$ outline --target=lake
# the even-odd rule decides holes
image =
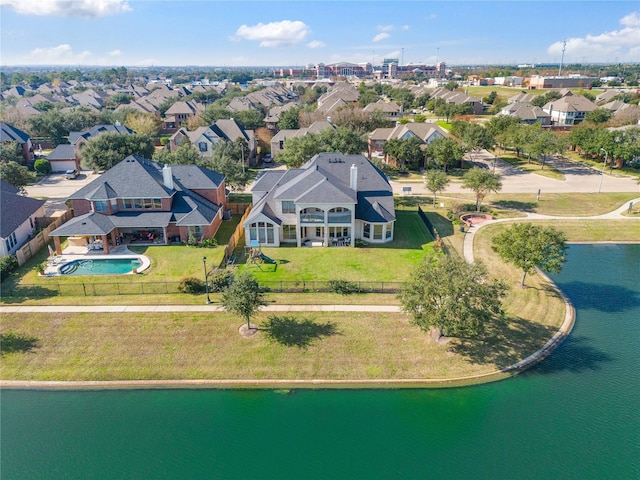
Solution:
[[[552,277],[576,305],[577,319],[573,333],[542,363],[515,377],[486,385],[446,389],[388,390],[298,390],[293,392],[214,390],[33,391],[3,390],[0,399],[1,479],[269,479],[393,479],[398,478],[447,479],[629,479],[640,478],[640,245],[572,245],[564,272]]]

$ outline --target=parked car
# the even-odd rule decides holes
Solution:
[[[271,154],[266,154],[263,159],[263,163],[271,163],[273,161],[272,158]]]
[[[77,169],[70,169],[72,170],[67,170],[65,173],[65,178],[68,179],[74,179],[78,177],[79,175],[79,173]]]

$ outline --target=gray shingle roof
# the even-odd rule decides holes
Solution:
[[[26,143],[30,138],[28,134],[17,128],[4,122],[0,122],[0,142],[15,141],[21,143]]]
[[[32,215],[40,209],[45,202],[41,200],[19,195],[16,188],[6,182],[2,181],[0,185],[0,202],[2,210],[0,217],[0,237],[6,238],[12,233]]]
[[[106,235],[110,233],[115,227],[109,216],[103,215],[95,212],[91,212],[86,214],[73,218],[50,233],[50,236],[79,236]]]
[[[76,155],[75,154],[75,149],[73,145],[69,144],[60,144],[47,156],[47,160],[51,161],[75,159]]]

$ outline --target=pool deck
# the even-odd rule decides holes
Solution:
[[[76,260],[95,260],[116,259],[129,258],[134,257],[140,260],[142,264],[136,271],[141,272],[151,267],[149,258],[143,255],[132,252],[124,245],[120,245],[112,248],[108,256],[101,253],[96,254],[95,251],[89,250],[85,247],[72,246],[64,249],[62,255],[57,255],[50,257],[47,261],[43,276],[57,276],[61,275],[59,270],[61,266]],[[131,272],[128,274],[134,274]]]

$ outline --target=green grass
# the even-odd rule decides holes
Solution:
[[[246,266],[258,281],[326,281],[339,279],[353,281],[380,281],[391,282],[404,281],[412,268],[425,256],[433,253],[431,236],[414,209],[413,212],[397,211],[397,218],[395,228],[394,241],[388,245],[358,247],[354,249],[350,248],[300,248],[294,247],[262,248],[263,253],[277,261],[278,265],[260,264],[250,264]]]
[[[553,167],[548,162],[543,166],[541,162],[536,160],[529,160],[523,156],[518,157],[514,154],[503,154],[499,158],[513,166],[518,168],[528,173],[533,173],[556,180],[564,180],[564,176],[561,171]]]
[[[286,342],[271,340],[263,330],[249,339],[241,337],[237,331],[243,320],[228,314],[179,314],[155,312],[122,315],[105,313],[51,314],[11,314],[2,319],[2,334],[13,333],[29,350],[0,355],[0,366],[3,380],[57,380],[61,381],[189,379],[326,379],[345,380],[372,379],[447,378],[492,372],[501,366],[512,364],[535,350],[553,331],[548,325],[530,329],[520,320],[485,339],[474,341],[453,341],[447,345],[438,345],[429,340],[429,336],[407,321],[404,315],[384,313],[304,313],[285,314],[294,329],[290,332],[305,347],[289,346]],[[262,314],[252,320],[258,326],[266,322],[268,315]]]

